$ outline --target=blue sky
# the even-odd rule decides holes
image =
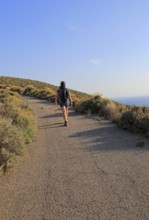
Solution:
[[[68,88],[77,90],[93,94],[98,92],[106,97],[119,97],[145,95],[149,95],[149,0],[4,0],[0,0],[0,75],[24,78],[42,81],[56,85],[59,85],[61,80],[65,80]]]

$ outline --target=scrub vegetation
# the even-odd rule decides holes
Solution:
[[[36,121],[32,111],[29,107],[26,101],[22,100],[21,96],[17,93],[12,91],[5,88],[1,88],[0,91],[0,174],[1,174],[7,170],[12,168],[18,164],[18,163],[27,152],[27,144],[31,142],[34,134],[35,128],[35,123]]]
[[[95,115],[105,119],[111,120],[113,122],[118,123],[116,124],[124,129],[137,133],[142,133],[146,135],[147,136],[149,136],[149,107],[143,106],[144,107],[126,105],[115,102],[109,99],[103,98],[102,96],[98,95],[86,100],[79,103],[75,106],[76,111],[84,114]]]
[[[19,94],[28,96],[35,97],[41,99],[50,100],[48,101],[53,101],[58,87],[50,84],[33,80],[16,78],[10,77],[5,77],[1,76],[0,79],[0,88],[6,88],[12,91],[18,92]],[[70,89],[71,92],[74,105],[81,101],[81,100],[85,100],[91,97],[91,95],[73,90]]]

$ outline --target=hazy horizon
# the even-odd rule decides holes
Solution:
[[[51,1],[47,0],[28,0],[24,1],[14,0],[1,1],[0,14],[0,26],[1,30],[0,39],[0,75],[5,76],[16,77],[35,80],[44,82],[59,86],[61,80],[66,81],[67,87],[72,89],[91,94],[99,93],[106,97],[121,97],[144,96],[149,95],[149,88],[148,84],[149,78],[149,64],[148,60],[149,54],[149,32],[148,25],[149,15],[148,11],[149,7],[149,0],[96,0],[92,1],[88,0],[74,0],[76,1],[64,0]]]
[[[111,99],[115,101],[116,101],[123,104],[133,105],[140,106],[149,106],[149,96],[136,96],[132,97],[116,97]]]

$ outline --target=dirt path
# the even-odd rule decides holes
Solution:
[[[24,161],[18,169],[11,172],[0,178],[0,220],[149,220],[149,140],[146,140],[145,148],[136,148],[135,144],[140,138],[140,136],[131,134],[121,130],[109,122],[101,122],[78,115],[71,111],[69,121],[69,127],[63,127],[63,122],[59,108],[45,101],[30,99],[29,102],[33,107],[36,112],[38,119],[38,134],[30,148],[28,157]]]

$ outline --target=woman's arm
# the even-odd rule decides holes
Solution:
[[[59,96],[58,91],[55,96],[55,104],[57,104],[59,100]]]
[[[70,90],[68,94],[69,96],[70,106],[74,105],[73,104],[71,95]]]

